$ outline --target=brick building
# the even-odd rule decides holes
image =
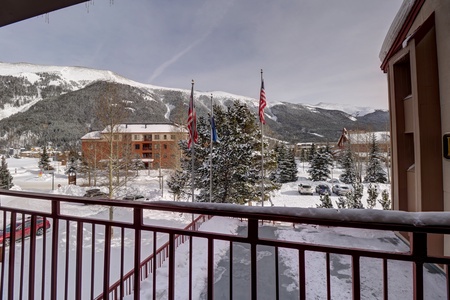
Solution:
[[[151,168],[174,168],[179,161],[180,153],[178,145],[178,141],[188,138],[185,130],[174,124],[166,123],[152,124],[120,124],[112,131],[107,128],[101,131],[97,131],[89,132],[81,138],[83,156],[94,163],[99,163],[103,160],[107,159],[110,153],[111,145],[113,145],[112,150],[115,155],[120,158],[139,159],[143,162],[146,169]],[[112,143],[108,142],[112,139]]]

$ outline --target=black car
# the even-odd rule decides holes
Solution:
[[[83,197],[94,198],[107,198],[109,197],[108,194],[105,193],[100,191],[100,189],[91,189],[86,191]]]
[[[331,191],[329,186],[326,184],[319,184],[318,186],[317,184],[315,191],[320,195],[331,195]]]
[[[128,195],[124,197],[123,200],[128,200],[135,201],[133,200],[141,201],[148,200],[148,199],[141,195]]]

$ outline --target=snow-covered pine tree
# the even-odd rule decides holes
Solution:
[[[1,160],[0,175],[0,179],[1,183],[0,188],[9,190],[13,185],[12,180],[14,179],[13,178],[8,169],[8,167],[5,156],[2,156]]]
[[[323,195],[321,195],[319,199],[321,202],[321,204],[317,205],[317,208],[333,208],[333,205],[329,195],[327,194]]]
[[[378,190],[375,185],[369,184],[368,189],[368,193],[367,204],[369,209],[371,209],[374,207],[375,207],[377,199],[379,194]]]
[[[357,181],[356,170],[355,163],[354,162],[353,153],[350,147],[350,144],[347,144],[347,146],[339,162],[344,171],[343,172],[340,177],[341,181],[344,183],[348,184],[352,184]]]
[[[261,201],[261,134],[255,121],[255,117],[245,105],[237,101],[226,110],[219,106],[214,106],[216,129],[220,141],[213,144],[212,159],[212,174],[213,186],[211,198],[212,202],[221,203],[234,203],[243,204],[249,201]],[[199,117],[197,122],[198,142],[195,146],[194,172],[196,195],[196,201],[207,203],[210,199],[210,124],[204,117]],[[191,186],[191,149],[187,149],[187,141],[181,141],[180,147],[184,155],[181,162],[181,174],[172,175],[168,183],[173,193],[189,195]],[[266,174],[271,174],[276,168],[276,156],[274,151],[270,151],[265,143],[264,160],[264,169]],[[264,187],[265,199],[269,199],[269,194],[281,185],[269,180],[270,176],[266,175]],[[184,191],[177,191],[174,187]]]
[[[295,158],[291,151],[283,144],[277,144],[274,149],[274,150],[277,155],[277,169],[271,175],[271,180],[280,183],[293,182],[297,180],[297,175],[298,171],[296,161],[295,163]]]
[[[39,168],[43,169],[44,170],[51,170],[52,168],[50,164],[50,160],[49,156],[47,152],[47,147],[45,146],[44,145],[43,150],[40,156],[39,163]]]
[[[331,173],[330,168],[332,166],[333,162],[331,154],[325,149],[321,149],[320,151],[316,151],[310,163],[310,168],[307,172],[309,173],[311,180],[316,181],[324,181],[330,178]]]
[[[383,190],[381,195],[381,199],[379,201],[383,208],[383,210],[390,210],[391,208],[391,200],[389,198],[389,192],[387,190]]]
[[[77,158],[75,156],[71,156],[67,162],[66,165],[65,172],[66,174],[73,173],[77,173],[80,171],[81,167],[81,161]]]
[[[307,157],[308,161],[310,161],[310,163],[316,153],[316,146],[313,142],[311,145],[311,147],[308,152]]]
[[[353,188],[354,189],[346,194],[347,202],[347,208],[352,209],[363,209],[364,207],[361,200],[363,195],[363,186],[361,183],[355,182],[352,184]]]
[[[343,209],[347,208],[347,199],[341,196],[339,196],[337,201],[336,202],[337,206],[339,209]]]
[[[366,168],[366,175],[364,178],[364,182],[377,183],[386,183],[387,181],[386,173],[382,166],[381,160],[381,156],[375,134],[372,133],[371,141],[372,140],[367,167]]]

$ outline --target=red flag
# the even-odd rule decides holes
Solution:
[[[187,125],[189,133],[188,148],[191,148],[192,143],[197,143],[198,138],[198,134],[196,126],[196,115],[193,96],[194,84],[193,80],[192,82],[191,95],[190,97],[188,115]]]
[[[265,124],[264,108],[266,107],[266,98],[264,86],[264,81],[261,77],[261,89],[260,94],[259,111],[259,115],[260,123]]]
[[[349,140],[348,137],[348,133],[346,129],[347,128],[343,128],[342,133],[338,141],[337,146],[341,148],[345,145],[343,144]]]

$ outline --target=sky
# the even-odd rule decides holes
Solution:
[[[259,99],[261,68],[263,72],[267,101],[310,104],[325,103],[346,104],[388,109],[387,77],[380,69],[379,53],[387,32],[403,0],[342,0],[338,1],[314,0],[283,0],[279,1],[259,0],[236,1],[202,0],[183,1],[139,0],[95,0],[0,28],[0,61],[8,63],[24,62],[44,65],[79,66],[112,71],[127,78],[143,83],[172,88],[190,89],[191,79],[195,79],[195,90],[208,92],[221,91]]]

